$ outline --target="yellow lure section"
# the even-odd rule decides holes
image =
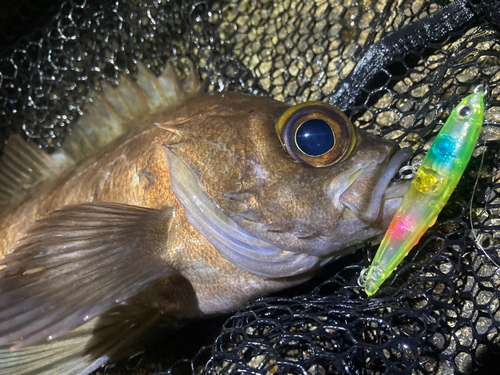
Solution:
[[[446,203],[461,177],[470,159],[478,139],[484,118],[484,94],[478,87],[475,93],[468,96],[460,102],[452,112],[430,148],[413,180],[384,237],[366,276],[365,291],[370,296],[377,292],[380,286],[418,242],[427,229],[434,224],[438,215]]]

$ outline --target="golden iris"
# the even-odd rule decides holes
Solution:
[[[356,143],[356,133],[354,127],[348,118],[337,108],[322,102],[308,102],[291,107],[282,114],[275,122],[275,128],[279,138],[289,155],[297,161],[316,167],[326,167],[346,159],[352,151]]]

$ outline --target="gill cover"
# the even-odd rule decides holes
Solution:
[[[275,128],[279,138],[289,155],[297,161],[316,167],[327,167],[344,160],[350,155],[356,143],[356,132],[350,120],[337,108],[323,102],[309,102],[296,105],[285,111],[275,122]]]

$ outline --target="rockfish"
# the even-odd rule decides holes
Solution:
[[[15,135],[8,140],[0,166],[0,316],[0,371],[1,375],[54,374],[88,374],[143,335],[159,319],[173,321],[235,311],[249,300],[295,285],[312,277],[323,265],[354,249],[356,244],[384,233],[408,185],[391,181],[399,167],[410,156],[410,151],[354,127],[338,109],[317,101],[291,106],[268,98],[236,93],[202,93],[194,71],[181,83],[170,64],[158,79],[141,64],[137,81],[124,77],[118,88],[106,88],[86,110],[61,149],[51,156]]]

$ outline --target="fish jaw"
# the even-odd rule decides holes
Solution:
[[[385,193],[394,177],[401,166],[413,154],[409,148],[395,150],[391,157],[379,163],[375,163],[374,167],[368,168],[359,175],[351,185],[342,194],[339,198],[340,202],[361,220],[370,223],[375,222],[378,218],[383,206]],[[375,180],[374,175],[380,174],[380,166],[386,165],[374,187],[368,182]]]

